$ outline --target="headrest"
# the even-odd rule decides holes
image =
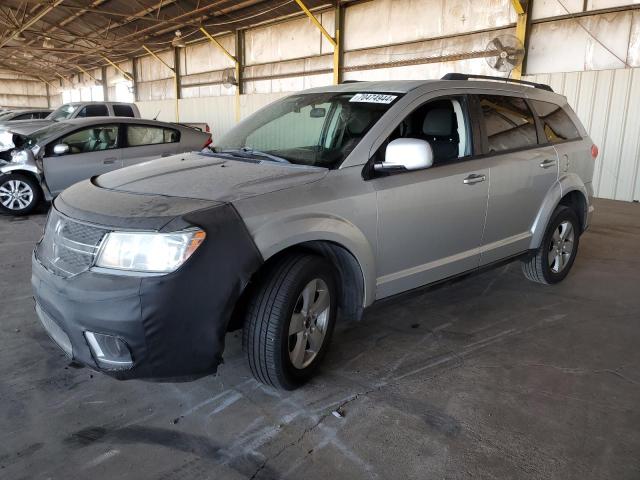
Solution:
[[[423,126],[423,133],[430,136],[448,136],[452,134],[453,124],[453,117],[454,113],[452,109],[446,108],[436,108],[428,111],[424,119]]]
[[[97,129],[93,128],[95,129],[91,129],[91,137],[89,137],[93,140],[97,140],[99,139],[100,131],[101,130]]]
[[[109,143],[111,142],[111,138],[108,131],[103,129],[103,130],[100,131],[99,138],[100,141],[105,143]]]

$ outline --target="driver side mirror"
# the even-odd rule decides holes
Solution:
[[[58,144],[53,147],[53,153],[56,155],[62,155],[67,154],[70,150],[70,149],[69,145],[62,143]]]
[[[411,171],[423,169],[431,167],[433,163],[433,151],[431,145],[425,140],[410,138],[401,138],[391,141],[386,148],[384,162],[375,164],[373,168],[377,171],[383,171],[403,169]]]

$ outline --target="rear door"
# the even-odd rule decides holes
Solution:
[[[505,94],[500,95],[484,94],[477,94],[476,112],[479,117],[483,134],[484,151],[491,174],[487,215],[480,264],[484,265],[522,252],[528,249],[533,224],[544,199],[558,178],[558,161],[555,149],[545,141],[538,142],[538,130],[535,117],[527,101],[522,97]]]
[[[52,194],[56,195],[66,188],[82,180],[123,167],[121,155],[121,150],[118,146],[119,124],[99,124],[72,132],[46,145],[43,163],[45,181]],[[65,144],[69,146],[69,152],[61,155],[54,155],[53,147],[59,144]]]
[[[155,159],[179,153],[180,137],[180,130],[151,124],[139,123],[126,123],[124,126],[124,137],[123,160],[125,166],[133,165],[141,162]]]

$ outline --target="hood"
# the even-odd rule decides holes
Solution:
[[[107,189],[131,193],[161,195],[214,201],[229,202],[317,181],[325,177],[328,171],[324,168],[263,161],[226,159],[207,154],[191,153],[172,156],[139,164],[102,175],[93,181],[97,186]]]
[[[0,122],[0,130],[4,130],[9,131],[22,135],[29,135],[35,131],[45,127],[54,123],[56,121],[50,120],[40,119],[42,120],[24,120],[14,121]]]

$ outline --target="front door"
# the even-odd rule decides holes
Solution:
[[[52,194],[56,195],[68,187],[78,182],[122,167],[121,149],[118,148],[118,124],[99,124],[88,128],[84,128],[76,131],[48,144],[45,149],[45,156],[43,163],[45,181]],[[53,151],[54,145],[64,144],[68,146],[67,153],[56,155]]]
[[[377,196],[379,237],[378,248],[377,298],[381,298],[434,282],[478,267],[481,241],[486,212],[490,171],[484,164],[484,159],[474,159],[470,124],[464,97],[448,97],[429,101],[416,109],[402,121],[390,139],[401,138],[418,138],[428,141],[434,153],[434,164],[425,170],[402,172],[372,179]]]

